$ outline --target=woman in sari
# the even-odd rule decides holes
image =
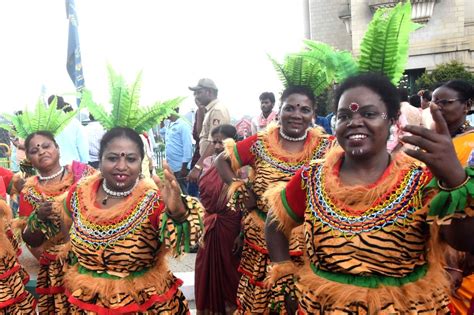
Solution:
[[[221,179],[214,164],[215,157],[224,151],[223,140],[236,138],[236,128],[230,125],[220,125],[211,131],[215,151],[213,155],[204,160],[203,174],[199,180],[200,199],[205,209],[204,222],[204,235],[203,242],[198,251],[196,259],[195,278],[195,297],[197,314],[232,314],[236,307],[235,302],[240,275],[237,271],[240,259],[237,246],[240,230],[241,213],[229,208],[227,195],[228,187]]]
[[[432,95],[432,102],[439,106],[449,129],[456,152],[458,158],[463,166],[473,165],[473,161],[469,161],[472,152],[474,148],[474,129],[465,118],[472,105],[472,101],[474,97],[474,90],[471,84],[465,81],[459,80],[452,80],[442,85],[435,90]],[[456,251],[451,248],[447,253],[447,265],[445,268],[451,277],[453,290],[451,298],[456,314],[467,314],[470,307],[474,307],[474,256],[468,253]]]

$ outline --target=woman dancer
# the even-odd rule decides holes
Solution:
[[[244,245],[239,270],[242,274],[238,289],[238,310],[242,313],[264,313],[270,310],[285,313],[284,298],[290,298],[292,288],[291,277],[283,279],[272,288],[267,288],[264,284],[270,262],[264,236],[264,224],[268,209],[267,200],[262,196],[270,185],[282,181],[288,181],[295,172],[312,159],[317,159],[323,156],[330,145],[331,139],[318,128],[311,128],[314,116],[315,100],[314,94],[311,89],[303,86],[292,86],[284,90],[281,99],[281,105],[279,115],[279,124],[268,126],[266,130],[235,144],[229,142],[226,146],[226,155],[220,154],[216,161],[216,166],[225,183],[234,187],[239,184],[236,195],[245,203],[240,207],[244,212],[243,230],[244,238]],[[301,229],[293,232],[291,240],[290,251],[292,259],[301,263],[302,248],[302,236]],[[255,175],[253,181],[245,183],[235,177],[235,171],[248,164],[254,169]]]
[[[373,74],[364,74],[347,79],[338,89],[335,98],[337,113],[336,135],[340,146],[331,150],[323,161],[315,161],[294,176],[282,191],[269,192],[272,211],[266,225],[266,238],[273,264],[270,282],[288,274],[295,274],[300,314],[332,314],[345,313],[368,314],[404,313],[417,314],[449,314],[448,280],[443,269],[443,244],[440,240],[438,221],[453,215],[454,211],[443,213],[450,205],[434,196],[439,189],[439,195],[467,189],[472,171],[464,170],[456,158],[447,127],[437,106],[432,107],[433,118],[439,125],[436,132],[410,125],[404,129],[413,136],[404,137],[403,141],[419,147],[419,151],[407,150],[407,154],[425,162],[428,167],[403,153],[391,156],[385,148],[390,128],[397,117],[399,102],[397,91],[387,78]],[[304,225],[306,243],[305,252],[307,258],[303,268],[295,269],[288,253],[288,236],[292,229],[302,224]],[[427,186],[433,175],[438,179],[437,184]],[[457,225],[442,227],[443,231],[459,227]]]

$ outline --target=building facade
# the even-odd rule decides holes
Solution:
[[[409,59],[406,69],[410,79],[414,80],[425,71],[431,71],[438,65],[454,60],[462,62],[470,72],[474,72],[474,0],[412,0],[412,20],[423,25],[423,28],[417,30],[411,34],[410,40]],[[361,41],[375,10],[380,7],[393,7],[401,0],[308,0],[307,10],[309,23],[307,32],[312,40],[322,41],[339,49],[352,51],[354,55],[358,54]]]

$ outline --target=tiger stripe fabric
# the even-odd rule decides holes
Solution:
[[[240,167],[250,165],[255,173],[252,183],[253,190],[257,198],[257,208],[250,211],[245,211],[243,221],[244,243],[239,271],[242,275],[239,283],[237,295],[238,314],[265,314],[271,311],[286,315],[286,310],[283,304],[285,297],[294,290],[292,281],[280,281],[270,289],[264,287],[263,283],[267,276],[271,263],[266,245],[264,233],[264,226],[269,206],[264,194],[273,185],[288,181],[296,171],[313,159],[320,159],[331,145],[332,139],[318,129],[314,129],[309,132],[304,151],[297,154],[290,154],[282,149],[278,139],[279,126],[273,125],[244,142],[238,142],[232,150],[227,149],[227,153],[231,159],[240,161]],[[294,262],[301,265],[303,252],[303,229],[293,231],[290,243],[290,253]]]
[[[96,190],[102,179],[99,174],[82,181],[71,191],[66,201],[68,212],[72,215],[71,240],[71,263],[65,275],[66,294],[71,305],[71,314],[189,314],[188,304],[179,288],[183,283],[169,271],[166,258],[171,244],[177,247],[182,246],[181,241],[177,241],[168,220],[161,220],[160,215],[164,214],[164,204],[152,180],[141,180],[130,196],[121,203],[105,210],[100,208],[94,203]],[[192,208],[186,222],[190,223],[189,230],[200,234],[198,214],[196,200],[186,199],[188,208]],[[168,237],[173,238],[166,245],[159,240],[162,232]],[[196,235],[188,237],[194,239]]]
[[[342,153],[340,148],[328,154],[325,160],[313,162],[289,182],[284,191],[288,209],[274,212],[282,222],[295,217],[304,219],[305,253],[305,264],[297,273],[296,290],[299,306],[299,314],[445,314],[449,314],[449,285],[443,267],[443,243],[438,240],[439,228],[436,224],[429,224],[427,218],[427,208],[434,191],[425,191],[425,187],[431,179],[431,174],[421,163],[403,154],[396,155],[376,186],[348,186],[339,181],[338,174],[341,163]]]

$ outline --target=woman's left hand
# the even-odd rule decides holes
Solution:
[[[434,104],[430,104],[430,109],[435,125],[435,130],[430,130],[420,126],[409,125],[404,127],[403,130],[413,135],[402,137],[402,141],[413,145],[419,147],[419,150],[406,149],[405,153],[425,163],[429,168],[435,177],[443,183],[447,187],[455,187],[462,183],[466,178],[466,174],[462,166],[457,157],[447,124],[438,106]]]
[[[160,190],[162,199],[166,206],[169,212],[172,216],[177,218],[182,216],[186,213],[186,209],[184,204],[181,198],[181,191],[176,179],[172,171],[166,162],[163,162],[164,180],[160,180],[158,176],[154,175],[153,179]]]

